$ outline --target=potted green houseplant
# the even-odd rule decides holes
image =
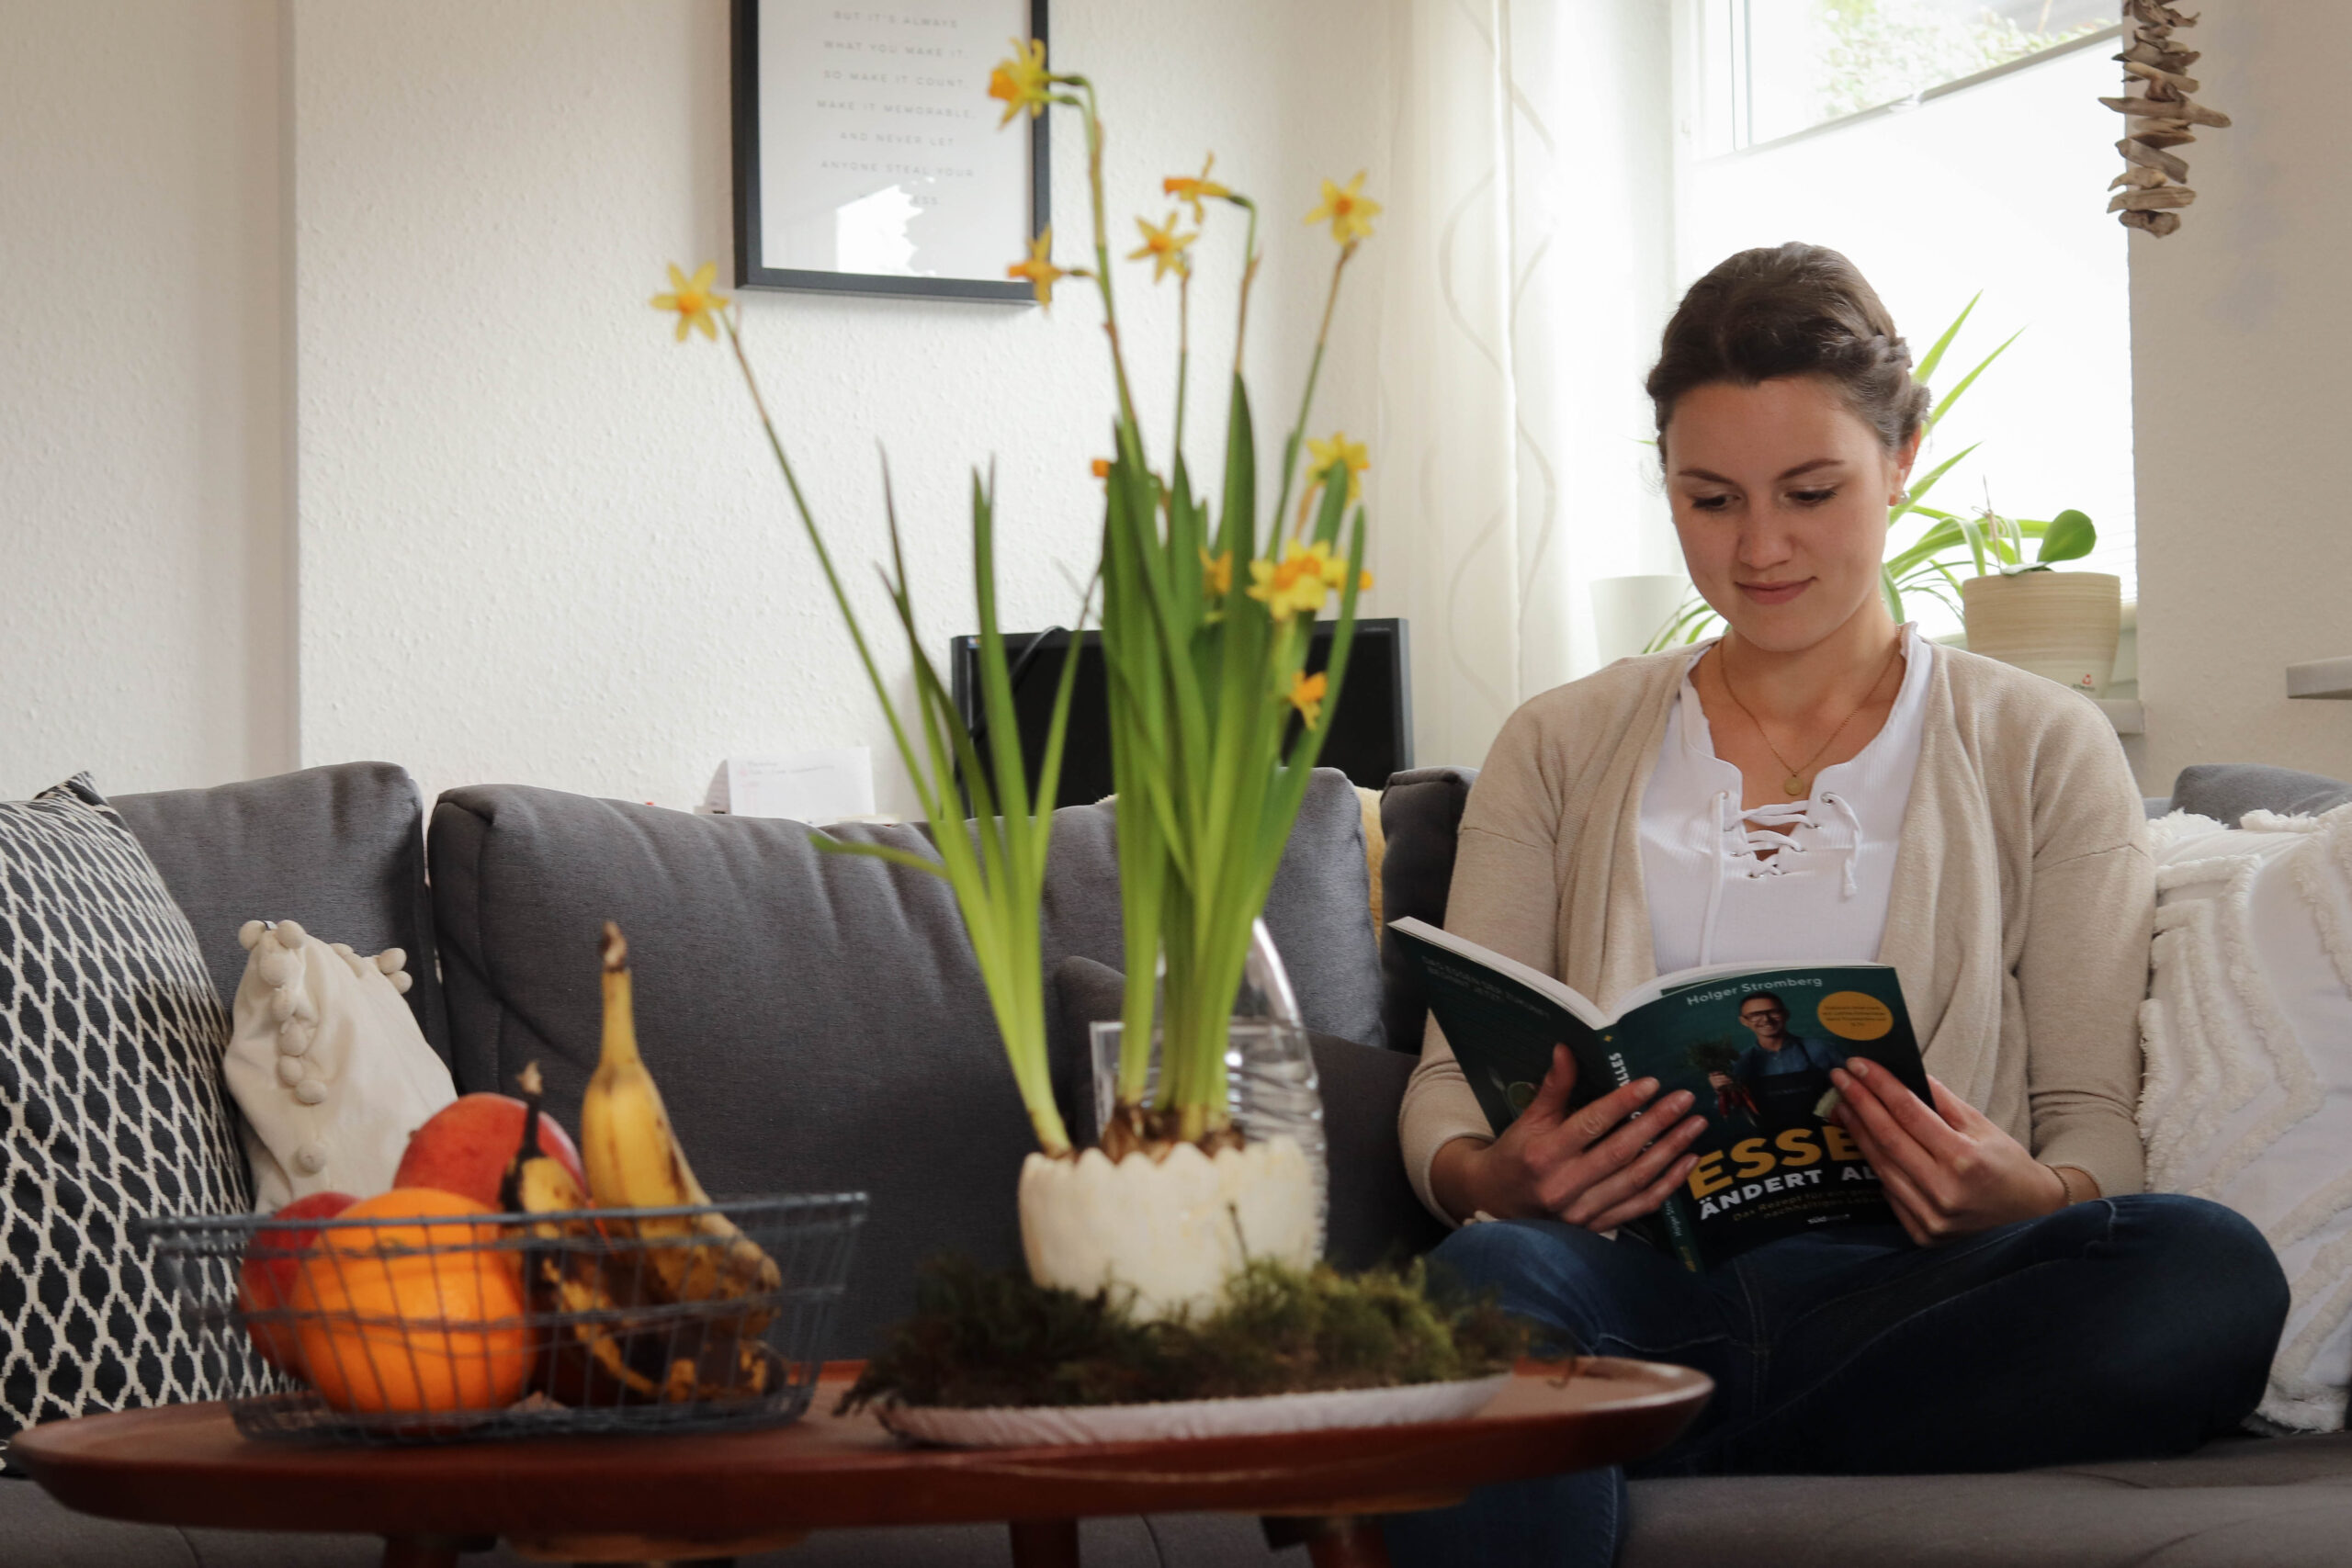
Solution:
[[[2096,527],[2084,513],[2068,509],[2041,525],[2040,547],[2031,560],[2025,558],[2026,525],[1986,511],[1978,519],[1957,519],[1978,570],[1962,584],[1964,618],[1969,650],[2039,673],[2096,698],[2104,692],[2113,673],[2120,626],[2121,579],[2111,573],[2052,570],[2055,564],[2086,556],[2096,545]]]

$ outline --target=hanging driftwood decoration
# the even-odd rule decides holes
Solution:
[[[2125,73],[2125,95],[2099,100],[2126,118],[2126,135],[2116,143],[2129,166],[2110,185],[2109,211],[2117,212],[2122,224],[2162,237],[2180,227],[2179,210],[2194,202],[2196,193],[2187,186],[2188,163],[2166,150],[2197,141],[2192,127],[2227,128],[2230,117],[2193,102],[2188,96],[2199,90],[2199,82],[2187,73],[2200,53],[2183,48],[2175,37],[2176,29],[2195,26],[2199,19],[2158,0],[2124,0],[2127,47],[2118,57]]]

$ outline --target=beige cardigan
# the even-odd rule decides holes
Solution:
[[[2136,1013],[2146,988],[2154,894],[2143,808],[2110,725],[2095,706],[2056,683],[1978,656],[1935,647],[1920,758],[1901,834],[1882,960],[1896,967],[1929,1071],[2048,1163],[2082,1168],[2110,1196],[2142,1190],[2144,1160],[2133,1117],[2142,1078]],[[1627,660],[1526,702],[1505,725],[1467,801],[1449,899],[1446,928],[1564,980],[1604,1008],[1656,974],[1638,840],[1638,808],[1693,651]],[[1434,1019],[1400,1109],[1400,1132],[1408,1175],[1424,1202],[1446,1220],[1429,1186],[1435,1151],[1456,1137],[1491,1138],[1490,1127]]]

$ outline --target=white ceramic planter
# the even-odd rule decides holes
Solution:
[[[2112,574],[2054,570],[1967,578],[1962,583],[1968,650],[2043,675],[2091,696],[2102,695],[2112,679],[2120,626],[2120,580]]]
[[[1596,649],[1599,660],[1604,664],[1638,653],[1670,623],[1691,589],[1686,575],[1644,574],[1598,579],[1590,584]]]
[[[1031,1154],[1019,1182],[1019,1207],[1026,1260],[1035,1281],[1090,1294],[1109,1285],[1132,1289],[1137,1315],[1150,1321],[1185,1310],[1205,1314],[1222,1302],[1227,1280],[1250,1258],[1269,1258],[1303,1269],[1314,1266],[1320,1252],[1320,1197],[1309,1161],[1291,1138],[1278,1136],[1206,1156],[1195,1145],[1179,1145],[1161,1161],[1137,1152],[1114,1164],[1095,1148],[1068,1161]]]

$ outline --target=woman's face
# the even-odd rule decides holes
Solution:
[[[1890,507],[1905,482],[1918,438],[1891,454],[1826,381],[1809,376],[1774,378],[1751,387],[1719,382],[1696,388],[1677,400],[1662,444],[1673,516],[1690,579],[1702,596],[1744,640],[1765,651],[1793,652],[1813,647],[1876,602]]]

